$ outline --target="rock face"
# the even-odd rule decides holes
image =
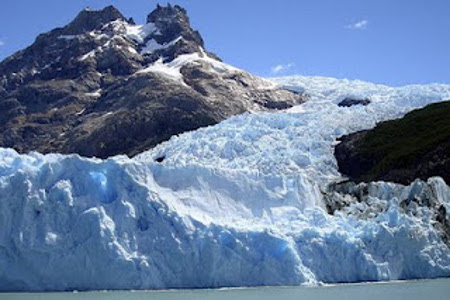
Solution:
[[[373,181],[380,180],[408,184],[418,178],[425,180],[434,176],[441,176],[449,185],[450,176],[450,101],[430,105],[425,108],[411,112],[401,119],[382,123],[372,130],[358,132],[341,138],[341,143],[336,146],[335,153],[340,171],[356,181]]]
[[[359,105],[366,106],[370,104],[372,102],[368,99],[358,99],[350,98],[346,98],[337,104],[339,105],[337,106],[344,107],[350,107],[355,105]]]
[[[450,247],[450,222],[447,216],[446,204],[448,197],[446,193],[448,189],[445,182],[439,177],[431,178],[426,181],[416,180],[407,186],[392,183],[380,182],[361,183],[357,184],[353,182],[345,182],[332,184],[328,187],[328,191],[324,194],[324,198],[328,212],[332,214],[340,213],[346,215],[351,215],[358,218],[366,220],[372,220],[387,212],[393,204],[402,212],[406,214],[421,217],[422,212],[422,208],[427,208],[433,219],[433,225],[445,243]],[[396,203],[388,203],[391,198],[397,198]]]
[[[159,7],[148,16],[148,24],[136,25],[111,6],[99,11],[84,10],[68,25],[38,36],[33,45],[9,57],[0,63],[0,146],[14,148],[22,153],[30,151],[72,153],[103,158],[118,154],[134,155],[152,147],[176,134],[214,124],[233,115],[251,111],[284,109],[306,101],[306,96],[277,88],[269,82],[223,63],[213,54],[206,51],[200,34],[191,28],[186,12],[182,7]]]

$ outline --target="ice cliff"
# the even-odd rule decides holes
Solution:
[[[450,98],[450,85],[411,86],[395,88],[356,81],[298,76],[274,79],[279,85],[311,94],[310,101],[285,112],[248,114],[233,117],[217,125],[180,135],[133,159],[121,156],[105,160],[89,159],[74,155],[38,154],[20,155],[9,149],[0,149],[0,290],[132,289],[315,284],[322,282],[349,282],[450,276],[450,250],[444,242],[430,207],[417,205],[408,209],[399,204],[408,195],[431,198],[450,212],[450,189],[439,177],[405,186],[381,182],[372,184],[370,195],[370,214],[364,214],[364,205],[350,196],[337,196],[347,200],[348,206],[332,215],[328,214],[324,200],[330,183],[341,180],[333,154],[333,146],[341,135],[373,127],[377,122],[398,117],[413,109]],[[346,97],[370,98],[371,104],[364,106],[340,107],[336,104]],[[419,193],[420,188],[433,192]]]

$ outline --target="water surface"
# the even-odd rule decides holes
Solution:
[[[398,299],[419,300],[446,300],[450,299],[450,279],[437,279],[433,280],[382,283],[329,285],[318,287],[274,287],[204,290],[147,291],[112,291],[65,293],[12,293],[0,294],[0,299],[17,300],[45,300],[95,300],[100,299],[123,300],[139,300],[143,299],[158,300],[191,300],[189,299],[212,300],[232,299],[235,300],[263,300],[274,299],[278,300],[303,299],[313,300],[344,299],[353,299],[376,300],[383,299],[394,300]]]

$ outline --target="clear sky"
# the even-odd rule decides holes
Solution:
[[[450,0],[257,0],[172,0],[171,4],[179,4],[187,9],[194,28],[200,31],[209,50],[218,54],[224,61],[262,76],[276,76],[296,74],[329,76],[341,78],[358,79],[397,86],[412,83],[450,82]],[[66,24],[73,19],[80,10],[87,6],[97,9],[110,4],[114,5],[127,17],[133,17],[137,23],[143,23],[147,14],[159,3],[166,5],[167,1],[143,0],[41,0],[37,1],[23,0],[7,0],[0,4],[0,60],[31,44],[38,34]]]

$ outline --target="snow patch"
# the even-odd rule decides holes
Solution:
[[[241,72],[243,71],[231,66],[206,56],[206,54],[196,53],[192,53],[190,54],[185,54],[177,56],[174,60],[166,63],[163,62],[163,58],[161,58],[154,63],[143,69],[136,72],[136,74],[143,74],[151,72],[156,72],[166,76],[166,77],[177,81],[183,84],[185,84],[183,80],[183,76],[180,71],[182,67],[188,64],[194,64],[204,62],[208,63],[212,70],[219,73],[228,72]],[[267,82],[269,87],[274,84]]]
[[[125,30],[127,36],[135,41],[139,44],[144,44],[146,38],[152,34],[158,34],[158,31],[159,32],[154,23],[148,23],[144,25],[131,25],[127,23],[124,23]]]
[[[75,114],[78,116],[79,116],[83,114],[86,110],[87,109],[83,109]]]
[[[85,93],[86,96],[91,97],[97,98],[101,97],[101,95],[102,89],[99,89],[94,92],[90,93]]]
[[[97,52],[101,52],[103,51],[101,47],[99,47],[85,54],[79,58],[79,61],[84,61],[90,58],[91,58],[95,57]]]
[[[162,50],[171,47],[177,43],[181,40],[182,40],[182,37],[180,36],[172,41],[162,45],[158,43],[153,39],[150,39],[146,44],[141,51],[141,54],[145,55],[146,54],[150,54],[158,50]]]
[[[146,68],[138,71],[137,72],[136,74],[142,74],[154,72],[154,73],[158,73],[165,76],[167,78],[177,81],[181,83],[184,83],[182,74],[181,74],[180,70],[182,66],[181,60],[182,62],[181,56],[178,57],[178,58],[173,61],[169,63],[163,63],[163,59],[161,58],[157,60],[157,61]]]
[[[58,37],[58,39],[71,40],[76,39],[79,37],[75,35],[62,35]]]

